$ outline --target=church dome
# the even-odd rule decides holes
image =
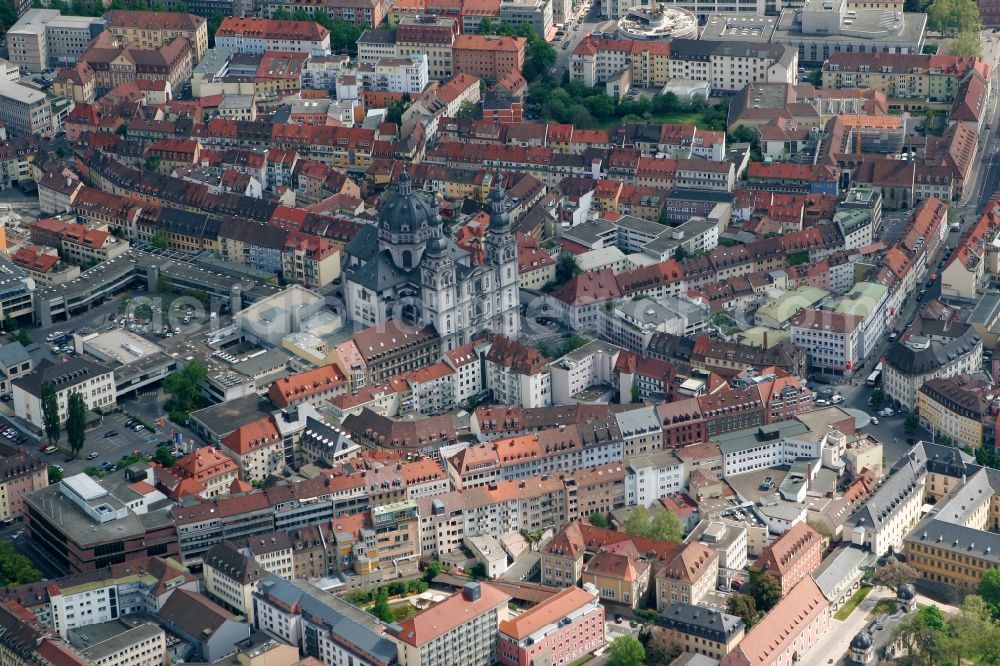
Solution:
[[[864,651],[870,649],[873,644],[871,635],[864,631],[862,631],[855,636],[852,640],[850,646],[853,650]]]
[[[915,587],[911,584],[908,583],[900,586],[897,592],[897,599],[903,601],[908,601],[914,599],[916,594]]]
[[[398,235],[416,234],[422,229],[426,229],[436,214],[426,197],[421,193],[412,191],[410,175],[404,171],[399,178],[397,190],[384,199],[380,206],[379,217],[379,226],[391,234]]]

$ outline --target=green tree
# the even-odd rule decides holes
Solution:
[[[916,414],[911,412],[907,414],[904,420],[904,429],[907,433],[911,433],[917,430],[919,426],[919,420]]]
[[[85,427],[86,423],[86,407],[83,396],[78,391],[74,391],[69,394],[67,408],[67,415],[66,426],[68,441],[73,455],[77,455],[83,447],[85,441],[86,435]]]
[[[156,249],[165,250],[169,247],[169,239],[166,233],[162,231],[156,231],[150,242]]]
[[[648,532],[650,528],[650,518],[648,510],[645,506],[639,505],[631,510],[625,520],[623,526],[624,531],[629,534],[635,536],[645,536]]]
[[[687,248],[682,245],[678,245],[674,252],[673,258],[677,261],[682,261],[687,258],[691,256]]]
[[[645,666],[661,666],[671,663],[684,652],[678,641],[665,632],[655,631],[644,631],[638,636],[645,650]],[[655,611],[650,611],[653,615],[659,617]]]
[[[930,666],[940,662],[945,655],[946,645],[945,619],[940,610],[935,606],[927,606],[908,616],[900,622],[895,631],[895,635],[908,649],[911,657],[921,657],[923,662]]]
[[[162,160],[160,156],[154,154],[150,154],[145,157],[144,164],[145,169],[151,171],[158,171]]]
[[[609,523],[606,517],[599,511],[596,510],[590,513],[589,520],[590,524],[596,527],[608,529],[610,527]]]
[[[424,580],[429,583],[437,576],[441,573],[442,567],[441,563],[433,559],[426,567],[424,575]]]
[[[291,16],[289,12],[283,8],[280,8],[272,12],[271,18],[278,20],[290,20]]]
[[[164,391],[171,396],[165,406],[173,420],[186,424],[187,416],[191,411],[204,405],[205,401],[202,395],[201,388],[207,376],[206,367],[196,361],[190,361],[181,371],[170,374],[163,382]]]
[[[385,117],[385,121],[391,123],[401,126],[402,124],[402,116],[406,109],[406,104],[402,99],[389,107],[386,112]]]
[[[993,568],[986,571],[980,580],[978,588],[978,594],[983,600],[990,611],[994,620],[1000,621],[1000,569]]]
[[[877,567],[875,571],[875,580],[881,585],[883,585],[895,591],[902,585],[908,583],[912,583],[920,577],[919,572],[909,565],[892,559],[887,565]]]
[[[48,482],[50,485],[55,484],[59,482],[63,479],[63,473],[57,466],[53,465],[48,465]]]
[[[747,630],[748,630],[756,623],[758,615],[754,598],[748,595],[736,593],[730,596],[727,600],[726,608],[728,613],[738,616],[743,620]]]
[[[41,577],[40,572],[34,568],[29,559],[17,552],[10,541],[1,541],[0,546],[0,586],[6,588],[18,586],[39,581]]]
[[[214,49],[215,43],[215,35],[221,25],[221,24],[225,16],[220,12],[214,12],[207,20],[207,25],[206,25],[209,41],[209,47]]]
[[[572,254],[564,251],[559,257],[556,263],[555,276],[556,284],[560,285],[564,284],[581,272],[579,267]]]
[[[781,598],[782,594],[781,582],[776,578],[764,572],[754,569],[750,569],[749,578],[749,591],[754,600],[757,609],[765,613],[771,610],[778,602]]]
[[[491,18],[485,17],[481,19],[478,27],[476,33],[480,35],[489,35],[496,34],[494,24]]]
[[[392,623],[396,620],[388,603],[386,593],[384,589],[380,588],[374,605],[371,610],[371,613],[386,623]]]
[[[357,41],[363,32],[364,28],[353,23],[342,19],[338,19],[332,22],[328,28],[330,31],[331,49],[340,52],[346,52],[351,55],[357,54]],[[317,11],[315,14],[321,18],[325,17],[329,20],[328,14],[324,11]]]
[[[465,101],[461,105],[459,109],[456,113],[456,118],[466,120],[474,120],[482,118],[482,113],[480,105],[469,101]]]
[[[27,347],[33,344],[33,343],[29,335],[23,330],[19,330],[17,334],[17,340],[23,347]]]
[[[881,389],[877,388],[871,392],[870,397],[870,402],[873,409],[878,410],[880,409],[884,401],[885,397],[884,393]]]
[[[810,72],[806,78],[806,82],[807,82],[819,88],[822,84],[822,69],[817,69]]]
[[[49,441],[53,444],[57,444],[59,440],[61,432],[61,421],[58,406],[57,392],[54,385],[49,381],[44,381],[41,387],[41,394],[40,399],[42,411],[42,416],[45,434]]]
[[[934,0],[927,11],[927,31],[939,32],[944,36],[954,37],[966,33],[978,32],[981,28],[980,16],[978,6],[974,0]]]
[[[982,45],[979,30],[961,32],[951,43],[948,50],[948,55],[966,57],[980,57],[982,54]]]
[[[666,541],[678,542],[682,541],[684,534],[684,529],[678,517],[671,511],[663,509],[653,515],[650,524],[649,537]]]
[[[645,649],[640,641],[631,635],[623,635],[616,638],[611,642],[606,651],[607,660],[606,663],[609,666],[644,666],[646,657]]]
[[[171,452],[170,448],[164,445],[162,445],[157,447],[153,459],[157,463],[165,467],[172,467],[176,461],[175,457]]]

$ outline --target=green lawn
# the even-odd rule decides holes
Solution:
[[[594,658],[594,653],[589,653],[585,655],[570,663],[568,666],[580,666]]]
[[[841,621],[846,620],[873,589],[871,586],[862,586],[859,590],[855,592],[845,605],[834,615],[834,618]]]
[[[660,124],[667,123],[695,125],[700,129],[709,129],[705,116],[702,112],[676,112],[678,113],[658,114],[653,114],[652,118],[649,122],[653,124]],[[602,123],[598,123],[594,126],[599,129],[608,129],[622,124],[622,118],[616,118]]]
[[[417,614],[418,610],[414,605],[408,602],[404,602],[391,605],[389,606],[397,622],[402,621]]]
[[[872,619],[877,616],[891,614],[896,610],[897,605],[894,599],[882,599],[876,603],[872,611],[868,614],[867,619]]]

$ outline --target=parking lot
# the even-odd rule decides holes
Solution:
[[[777,494],[779,485],[787,475],[788,470],[783,468],[767,468],[735,476],[727,477],[727,482],[745,499],[756,504],[762,496]],[[765,478],[770,476],[773,484],[770,490],[762,490],[761,485]]]
[[[152,456],[160,442],[169,438],[169,431],[164,434],[158,427],[156,432],[150,432],[144,428],[138,431],[125,425],[132,416],[123,411],[104,416],[100,424],[88,431],[83,449],[75,460],[66,461],[68,449],[64,435],[61,442],[62,450],[58,453],[47,456],[50,464],[61,466],[66,476],[82,472],[89,467],[99,468],[104,463],[113,464],[136,451]],[[94,453],[98,453],[96,457],[87,458]],[[122,407],[127,408],[130,403],[126,402]],[[110,432],[117,433],[111,436],[106,436]]]

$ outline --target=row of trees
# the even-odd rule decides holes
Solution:
[[[84,445],[86,436],[85,428],[86,424],[86,405],[82,395],[78,392],[74,391],[67,396],[67,417],[65,423],[67,435],[67,440],[73,455],[77,455]],[[58,398],[56,389],[52,382],[47,381],[42,384],[41,391],[41,402],[44,431],[51,444],[57,445],[60,439],[62,426],[62,420],[59,411]]]
[[[615,100],[600,89],[589,87],[564,77],[561,83],[550,80],[541,81],[530,89],[527,98],[529,104],[542,120],[573,124],[581,128],[594,128],[615,120],[624,123],[663,122],[689,122],[693,120],[706,129],[722,131],[726,130],[729,101],[727,97],[720,99],[717,104],[709,104],[704,98],[698,97],[692,100],[682,100],[673,93],[657,95],[650,99],[643,97]]]

